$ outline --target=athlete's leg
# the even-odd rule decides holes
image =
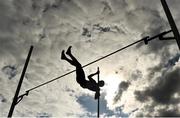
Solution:
[[[72,62],[74,66],[80,66],[81,68],[81,65],[76,58],[72,55],[71,50],[72,46],[69,46],[68,50],[67,50],[66,54],[69,55],[73,62]]]
[[[81,65],[77,60],[71,53],[71,46],[70,46],[67,51],[66,54],[70,56],[71,59],[68,59],[64,53],[64,49],[62,52],[61,59],[63,59],[69,62],[70,64],[75,66],[76,68],[76,81],[82,86],[80,87],[86,88],[86,82],[84,70],[83,70]]]
[[[73,61],[66,57],[65,52],[64,54],[64,49],[61,54],[61,59],[64,60],[68,61],[71,65],[74,65]]]

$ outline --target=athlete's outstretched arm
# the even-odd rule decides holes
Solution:
[[[98,70],[97,72],[89,75],[88,78],[90,81],[96,82],[92,77],[100,73],[99,72]]]

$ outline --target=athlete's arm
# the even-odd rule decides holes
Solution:
[[[88,78],[91,82],[95,82],[96,84],[96,82],[92,77],[100,73],[99,72],[98,70],[97,72],[89,75]]]

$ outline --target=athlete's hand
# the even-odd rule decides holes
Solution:
[[[100,73],[99,69],[96,73],[96,74],[100,74]]]

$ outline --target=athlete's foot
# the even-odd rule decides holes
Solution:
[[[61,59],[63,59],[61,60],[66,59],[66,57],[64,51],[64,49],[61,54]]]
[[[66,54],[70,55],[71,54],[71,50],[72,46],[69,46],[68,50],[67,48]]]

